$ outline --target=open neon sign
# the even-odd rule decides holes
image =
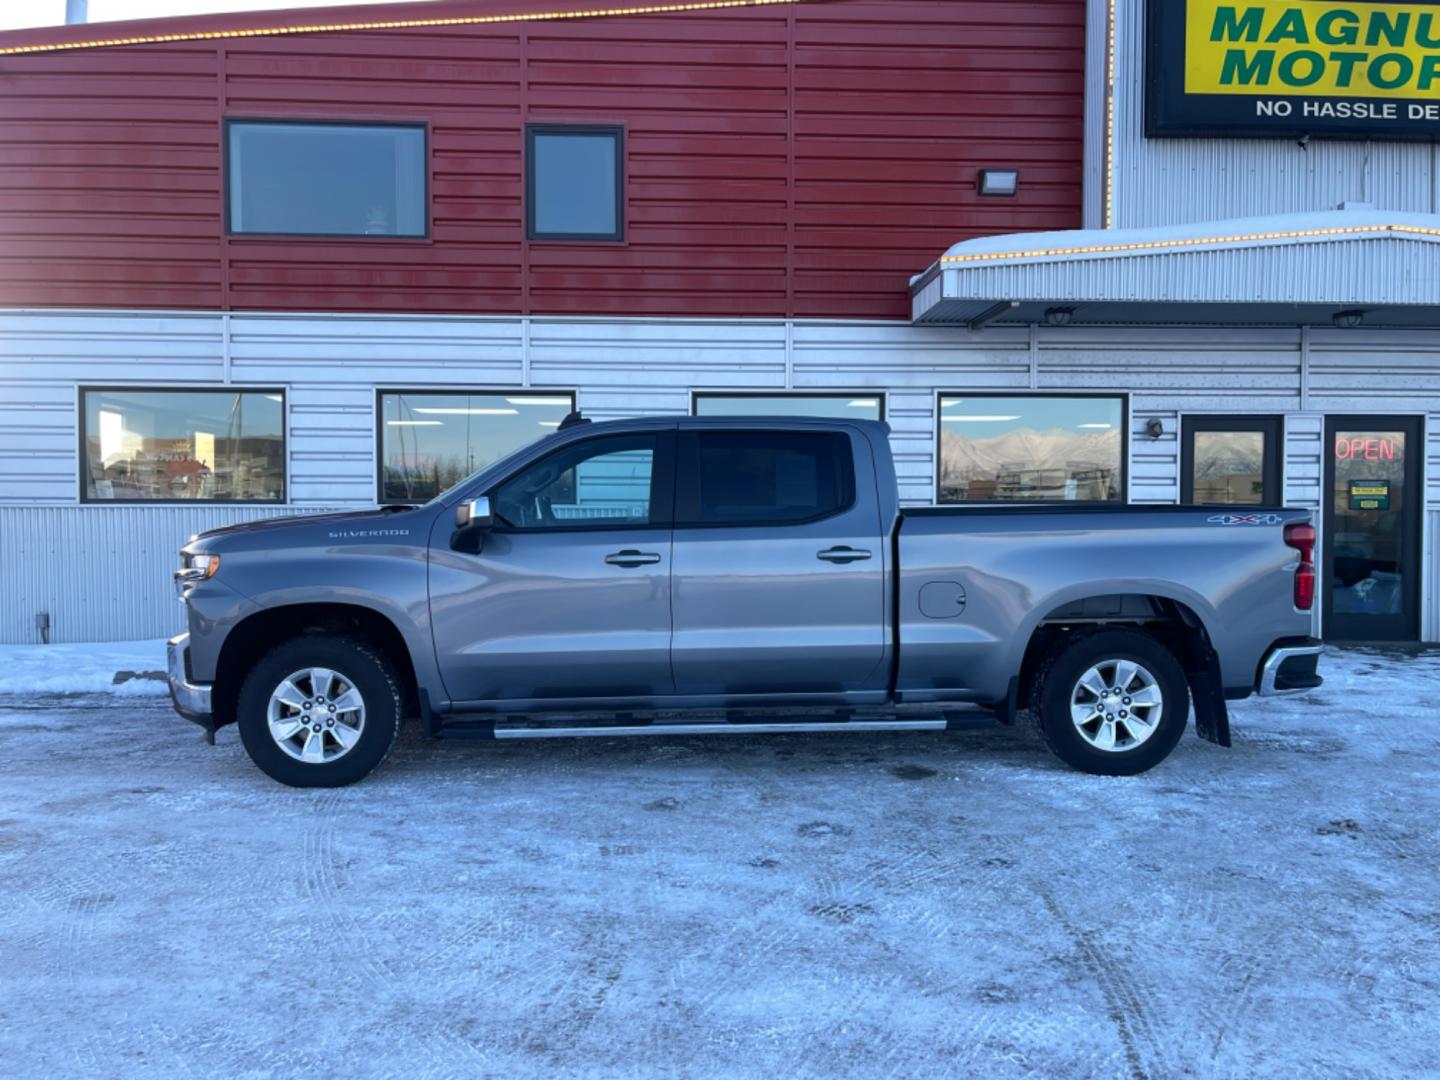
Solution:
[[[1337,438],[1335,446],[1335,455],[1338,460],[1393,461],[1397,456],[1397,451],[1400,447],[1400,441],[1393,438],[1370,436],[1362,436],[1346,437],[1342,436]]]

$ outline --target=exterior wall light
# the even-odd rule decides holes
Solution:
[[[1363,322],[1365,312],[1361,310],[1348,310],[1335,313],[1333,317],[1333,323],[1337,328],[1352,329],[1359,327]]]
[[[1067,325],[1072,321],[1075,308],[1057,306],[1048,308],[1044,313],[1044,320],[1047,325],[1059,327]]]
[[[1012,169],[997,170],[993,168],[979,171],[978,191],[981,196],[992,197],[1012,197],[1017,194],[1018,188],[1019,171]]]

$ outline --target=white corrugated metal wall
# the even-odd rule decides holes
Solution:
[[[34,616],[40,611],[49,614],[51,641],[138,640],[171,635],[184,629],[184,612],[172,589],[170,575],[178,565],[177,549],[192,535],[208,529],[305,510],[271,506],[261,509],[232,506],[98,506],[0,506],[0,533],[4,571],[0,578],[0,643],[39,642]]]
[[[1290,501],[1318,508],[1324,412],[1428,413],[1427,638],[1440,638],[1435,539],[1440,533],[1440,334],[1411,331],[1118,327],[950,328],[852,322],[680,321],[216,315],[13,311],[0,318],[0,642],[34,641],[34,613],[49,611],[55,640],[116,639],[169,633],[180,618],[168,586],[177,548],[190,534],[225,523],[298,510],[372,506],[375,492],[374,387],[552,387],[578,390],[580,407],[596,418],[688,411],[692,389],[865,389],[885,392],[903,499],[912,505],[932,502],[935,476],[936,396],[939,391],[1117,390],[1131,393],[1131,498],[1139,504],[1179,500],[1179,419],[1188,412],[1287,413],[1286,490]],[[76,386],[83,383],[223,384],[284,386],[287,392],[291,509],[202,506],[79,506]],[[1166,427],[1159,440],[1145,434],[1151,417]]]

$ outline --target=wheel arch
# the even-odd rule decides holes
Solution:
[[[400,680],[407,715],[414,715],[419,709],[417,675],[405,637],[393,621],[384,613],[356,604],[325,602],[303,602],[264,608],[239,621],[226,635],[216,665],[213,700],[216,728],[235,722],[238,693],[246,674],[266,652],[285,641],[310,634],[332,636],[341,634],[362,637],[379,649],[393,665]]]
[[[1046,603],[1030,622],[1019,664],[1018,703],[1029,702],[1039,664],[1062,640],[1099,628],[1132,627],[1151,635],[1177,657],[1190,685],[1200,735],[1210,741],[1229,746],[1228,712],[1221,684],[1219,662],[1209,624],[1192,597],[1179,596],[1172,589],[1138,588],[1067,597]]]

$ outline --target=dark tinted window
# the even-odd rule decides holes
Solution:
[[[678,493],[685,522],[705,524],[782,524],[811,520],[846,508],[853,501],[854,487],[852,450],[847,436],[837,433],[813,432],[718,431],[695,433],[688,441],[686,474],[694,489]]]
[[[622,238],[621,203],[622,136],[619,128],[568,128],[534,127],[528,128],[528,199],[529,231],[532,238],[618,240]]]
[[[228,193],[229,227],[232,233],[418,237],[426,235],[426,185],[425,130],[419,126],[232,122],[228,129]]]

